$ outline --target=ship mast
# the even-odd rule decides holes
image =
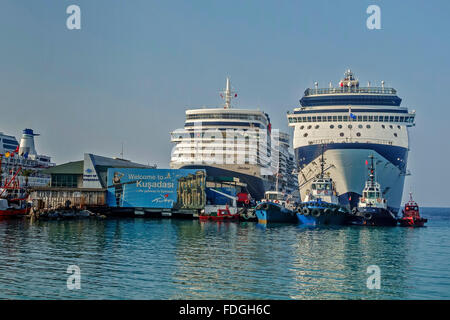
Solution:
[[[225,101],[224,109],[228,109],[231,108],[231,100],[233,97],[237,97],[237,95],[236,93],[231,91],[231,85],[230,80],[227,76],[226,81],[226,87],[224,91],[222,91],[220,95]]]
[[[322,147],[321,162],[321,172],[320,177],[323,178],[324,174],[324,146],[322,143]]]
[[[369,171],[369,176],[372,186],[374,183],[374,178],[375,180],[374,174],[375,176],[374,169],[374,163],[373,161],[374,157],[375,156],[371,155],[369,157],[371,160],[371,165]]]

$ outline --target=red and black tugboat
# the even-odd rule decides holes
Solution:
[[[398,219],[400,226],[405,227],[423,227],[424,225],[428,220],[425,218],[420,217],[418,204],[414,201],[412,197],[412,193],[410,193],[410,199],[405,205],[404,209],[403,210],[402,209],[403,217]]]

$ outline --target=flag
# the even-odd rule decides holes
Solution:
[[[7,158],[10,156],[10,152],[6,152],[5,155],[6,159]]]
[[[365,165],[368,165],[368,160],[365,160]]]
[[[357,118],[352,112],[351,109],[350,105],[349,108],[349,117],[354,120]]]
[[[28,152],[27,152],[23,155],[26,160],[28,157]]]
[[[19,151],[19,145],[18,145],[15,150],[15,153],[18,153]]]

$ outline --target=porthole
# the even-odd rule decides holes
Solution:
[[[344,135],[344,133],[341,132],[340,135],[342,138]]]
[[[349,129],[352,129],[352,125],[350,123],[348,126]]]
[[[389,125],[390,129],[393,129],[393,126],[391,125]]]
[[[362,129],[363,127],[364,126],[360,124],[359,123],[358,128]]]
[[[299,129],[303,130],[304,129],[304,125],[303,125],[299,127],[301,128]]]
[[[370,125],[366,125],[366,128],[369,129],[372,127]]]
[[[330,129],[333,129],[334,127],[334,125],[330,125]]]
[[[311,129],[312,126],[310,124],[307,128],[307,129]]]
[[[399,128],[397,129],[401,129],[401,126],[400,125],[396,126]]]
[[[385,129],[385,125],[382,125],[382,128]]]
[[[394,133],[394,136],[397,137],[398,136],[397,133]]]
[[[359,132],[355,134],[357,135],[355,136],[360,137],[361,135],[361,133]]]
[[[319,127],[321,126],[317,125],[316,124],[315,129],[319,129]]]
[[[304,135],[302,136],[307,137],[308,135],[308,133],[304,133]]]
[[[338,125],[338,128],[341,129],[342,127],[342,125]]]

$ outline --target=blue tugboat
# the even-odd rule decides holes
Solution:
[[[397,216],[392,213],[388,208],[386,199],[382,196],[380,185],[375,179],[375,169],[373,159],[374,159],[373,155],[370,156],[371,162],[369,170],[369,177],[363,190],[362,196],[359,200],[358,206],[353,209],[353,216],[348,223],[356,225],[379,226],[397,226]]]
[[[349,210],[345,207],[340,205],[332,179],[328,177],[324,174],[324,166],[325,162],[323,156],[323,148],[322,146],[321,169],[321,174],[311,183],[311,191],[305,196],[305,201],[300,204],[297,209],[297,218],[302,224],[311,225],[325,224],[336,225],[342,225],[346,223],[350,214]]]
[[[288,200],[285,200],[285,194],[281,192],[275,191],[267,191],[264,198],[261,203],[258,204],[255,209],[256,215],[259,223],[263,224],[274,223],[297,223],[297,219],[295,213],[294,208]]]

